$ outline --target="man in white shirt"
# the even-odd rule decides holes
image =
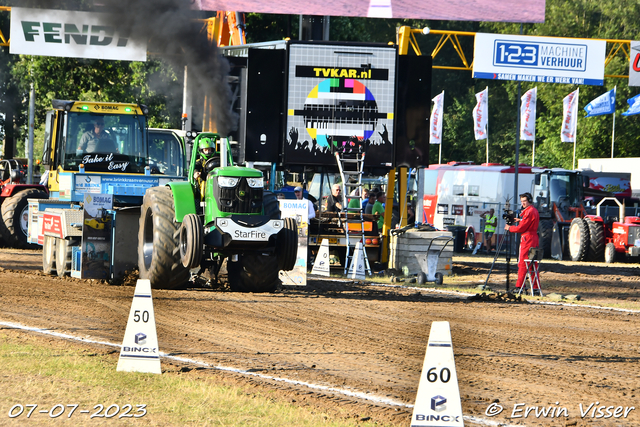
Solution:
[[[297,200],[307,200],[308,210],[308,219],[314,218],[315,216],[315,210],[312,202],[307,199],[303,199],[303,192],[302,187],[298,186],[294,188],[294,193],[295,195]]]

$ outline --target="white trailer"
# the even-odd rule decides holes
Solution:
[[[498,225],[496,229],[496,237],[503,234],[504,222],[502,215],[505,209],[517,210],[520,205],[518,195],[532,190],[535,174],[543,169],[522,165],[518,169],[518,191],[514,194],[515,170],[513,166],[494,164],[484,164],[480,165],[457,162],[445,164],[432,165],[428,168],[420,169],[419,184],[422,194],[422,209],[418,208],[422,215],[422,222],[429,223],[441,230],[453,226],[465,226],[465,247],[470,248],[482,240],[482,234],[484,227],[484,219],[482,215],[493,208],[498,218]]]

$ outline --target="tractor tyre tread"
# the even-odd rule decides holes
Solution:
[[[617,257],[616,250],[614,243],[611,242],[606,244],[604,252],[604,257],[605,263],[610,264],[615,262]]]
[[[278,263],[273,261],[273,257],[256,254],[244,254],[238,256],[238,261],[234,262],[228,262],[227,267],[229,279],[229,284],[232,291],[239,292],[252,292],[257,293],[274,292],[280,282],[279,275]]]
[[[584,261],[586,257],[588,250],[590,238],[589,237],[589,228],[586,222],[583,218],[574,218],[571,223],[569,233],[569,250],[572,261]],[[577,230],[578,236],[578,240],[575,246],[572,241],[574,230]]]
[[[589,229],[589,235],[590,237],[588,250],[587,255],[588,260],[598,262],[602,262],[604,258],[605,241],[604,232],[604,228],[603,223],[591,220],[593,219],[586,218],[585,219]]]
[[[294,268],[297,257],[297,245],[298,241],[297,228],[297,222],[292,218],[285,218],[284,221],[285,225],[278,238],[276,251],[278,259],[278,264],[279,270],[288,271],[292,270]]]
[[[545,219],[539,221],[539,237],[540,235],[539,244],[540,247],[543,251],[543,258],[551,258],[551,246],[554,223],[552,219]]]
[[[269,217],[271,219],[281,219],[281,214],[278,200],[275,194],[269,191],[263,191],[263,203],[264,215]]]
[[[183,266],[180,257],[179,243],[176,237],[180,224],[175,221],[175,206],[172,192],[169,187],[155,187],[147,190],[141,209],[139,232],[138,263],[141,278],[150,280],[152,289],[176,289],[185,285],[190,276],[189,270]],[[144,249],[145,241],[152,241],[151,256],[148,265],[146,265]],[[153,236],[148,236],[147,221],[152,221]]]
[[[184,267],[190,269],[197,267],[201,264],[203,255],[203,227],[202,222],[196,214],[187,214],[183,219],[182,225],[179,229],[179,239],[180,248],[184,244],[186,248],[181,248],[180,250],[181,261]],[[181,252],[184,249],[184,256]]]

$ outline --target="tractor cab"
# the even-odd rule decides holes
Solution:
[[[47,112],[47,129],[51,128],[54,121],[58,121],[57,132],[50,132],[45,138],[45,146],[43,162],[61,170],[78,172],[83,169],[89,172],[145,174],[147,163],[147,132],[146,119],[143,112],[147,108],[142,106],[108,103],[96,103],[55,100],[52,103],[54,110]]]
[[[532,193],[534,198],[534,204],[539,213],[541,218],[554,218],[558,221],[568,221],[577,216],[577,212],[582,209],[584,179],[582,174],[578,172],[566,170],[551,169],[536,174]]]

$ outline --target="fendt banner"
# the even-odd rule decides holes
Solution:
[[[356,17],[370,17],[443,20],[543,23],[545,14],[545,0],[529,0],[525,2],[520,0],[450,0],[445,2],[438,0],[422,0],[418,1],[400,0],[333,0],[314,2],[303,2],[296,0],[265,1],[259,0],[191,0],[194,8],[207,11],[229,10],[251,11],[257,13],[267,13],[301,15],[324,15]]]
[[[113,26],[105,24],[105,14],[57,10],[19,8],[14,6],[11,11],[10,53],[32,55],[130,61],[146,61],[147,53],[147,45],[146,40],[133,40]]]
[[[473,77],[480,79],[505,80],[586,85],[604,85],[604,69],[606,50],[606,40],[598,40],[508,35],[477,33],[475,39]]]

